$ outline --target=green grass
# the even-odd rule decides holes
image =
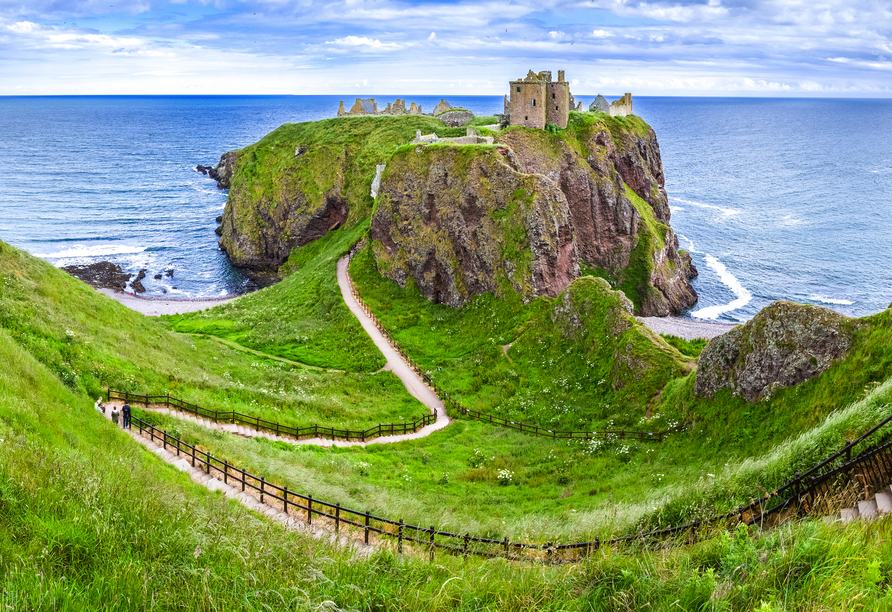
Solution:
[[[516,293],[507,292],[503,300],[490,295],[477,296],[462,310],[428,302],[409,281],[405,290],[379,274],[369,248],[363,250],[351,261],[351,273],[362,297],[402,347],[448,392],[468,407],[554,429],[593,430],[620,427],[653,430],[659,426],[642,422],[648,405],[655,405],[658,394],[666,383],[685,374],[693,364],[627,314],[621,304],[621,297],[590,278],[577,280],[563,296],[553,300],[538,298],[524,305]]]
[[[150,391],[177,383],[179,391],[200,394],[231,387],[222,371],[253,372],[258,387],[289,372],[251,366],[214,341],[183,337],[104,298],[42,262],[2,244],[0,310],[0,466],[0,600],[8,609],[219,610],[479,610],[722,609],[800,610],[852,608],[888,610],[892,519],[841,527],[814,523],[794,524],[761,536],[743,532],[669,550],[627,552],[608,549],[573,567],[532,567],[439,555],[434,563],[382,551],[362,560],[350,552],[284,529],[198,486],[117,431],[91,408],[95,386],[127,378]],[[613,453],[578,457],[579,450],[463,421],[442,433],[417,443],[367,449],[282,451],[273,444],[234,440],[237,461],[289,473],[300,457],[308,478],[327,495],[342,491],[372,505],[365,487],[407,515],[414,505],[428,516],[439,513],[449,525],[476,507],[481,527],[501,531],[493,515],[514,504],[530,503],[535,521],[524,523],[519,510],[513,518],[518,534],[585,532],[586,527],[569,523],[584,477],[614,489],[614,507],[600,509],[609,526],[656,519],[643,500],[622,494],[655,486],[635,479],[650,460],[697,469],[696,459],[685,466],[685,453],[698,448],[699,469],[726,451],[706,428],[679,435],[650,455],[634,454],[626,464]],[[667,484],[664,493],[677,505],[743,494],[743,486],[784,477],[798,460],[821,454],[877,418],[891,398],[888,383],[851,407],[762,457],[718,464],[714,486],[704,477],[674,493]],[[880,375],[886,331],[881,319],[862,329],[853,364]],[[449,509],[421,508],[423,479],[453,469],[442,494]],[[489,479],[497,461],[515,472],[515,484],[499,488]],[[369,484],[354,470],[360,460],[375,465],[378,482]],[[490,449],[496,457],[474,469],[470,464],[474,449]],[[569,486],[554,482],[568,459]],[[422,474],[395,486],[407,468]],[[571,497],[551,499],[563,485],[573,490]],[[665,504],[663,517],[688,510]],[[213,452],[229,438],[207,440]],[[545,300],[528,316],[547,312]],[[301,370],[300,375],[345,376]],[[512,504],[490,503],[503,494]],[[537,490],[528,503],[523,488]],[[217,369],[222,358],[236,365]],[[588,497],[603,501],[607,491]],[[472,338],[472,320],[463,331]]]
[[[350,229],[333,231],[313,243],[293,251],[282,272],[289,275],[280,283],[203,312],[165,317],[172,329],[183,333],[200,333],[220,337],[266,353],[320,367],[359,372],[375,372],[384,366],[385,360],[344,302],[336,278],[336,262],[367,232],[368,222],[364,221]]]
[[[693,358],[698,358],[708,341],[707,339],[699,338],[688,340],[669,334],[660,334],[661,337],[670,345],[677,349],[683,355]]]
[[[315,371],[236,350],[215,340],[171,332],[158,321],[130,310],[47,263],[0,242],[0,327],[21,347],[51,371],[70,391],[96,398],[106,387],[140,393],[173,395],[213,410],[232,410],[287,424],[307,426],[315,423],[337,427],[366,428],[384,422],[413,419],[426,413],[426,409],[408,394],[393,373],[333,372]],[[353,318],[353,347],[364,338],[368,345],[372,343]],[[247,297],[255,300],[266,292],[262,291]],[[384,360],[373,346],[366,347],[376,352],[382,366]]]

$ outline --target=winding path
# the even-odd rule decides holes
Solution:
[[[158,412],[196,423],[207,428],[215,429],[246,437],[263,437],[296,445],[311,445],[327,447],[336,446],[341,447],[396,443],[425,437],[448,426],[452,422],[446,413],[445,404],[410,367],[390,344],[367,315],[352,294],[348,277],[348,257],[344,256],[337,262],[337,280],[345,303],[386,359],[386,365],[381,369],[392,371],[401,381],[409,393],[427,407],[437,417],[435,422],[413,433],[384,436],[365,442],[315,438],[299,440],[239,425],[219,423],[161,406],[147,407],[149,411]],[[237,345],[232,348],[243,349],[250,353],[262,354]],[[111,406],[116,404],[120,406],[121,402],[110,402],[108,406],[107,417],[110,412]],[[236,345],[229,341],[221,340],[225,345]],[[308,366],[291,362],[304,367]]]

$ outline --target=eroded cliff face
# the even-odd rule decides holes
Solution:
[[[343,146],[319,146],[296,152],[293,162],[278,172],[273,189],[260,189],[243,173],[236,173],[230,180],[230,194],[222,220],[220,246],[227,254],[234,265],[257,270],[274,270],[287,259],[292,249],[312,242],[343,223],[348,218],[349,210],[345,188],[346,154]]]
[[[518,172],[507,163],[503,155],[493,147],[435,145],[403,148],[392,157],[382,177],[376,209],[371,224],[370,234],[379,271],[404,286],[410,277],[428,299],[459,308],[475,295],[491,292],[501,296],[507,291],[517,291],[526,299],[541,296],[556,297],[580,272],[567,199],[558,187],[543,176]]]
[[[749,401],[767,399],[777,389],[796,385],[817,376],[846,354],[852,343],[852,326],[847,317],[828,309],[811,305],[801,305],[786,301],[778,301],[761,310],[752,320],[710,341],[701,354],[694,389],[697,396],[713,398],[720,389],[730,389],[732,393]]]
[[[455,199],[473,199],[475,210],[502,210],[517,187],[515,175],[536,177],[529,191],[566,207],[569,222],[560,224],[561,234],[542,243],[558,244],[579,259],[593,274],[605,278],[633,300],[639,313],[650,317],[675,314],[693,305],[698,298],[689,281],[697,274],[687,254],[679,252],[677,238],[669,226],[669,212],[658,145],[653,131],[638,118],[628,118],[623,123],[583,122],[558,134],[523,128],[511,128],[498,135],[495,151],[484,147],[467,147],[466,157],[501,161],[499,173],[481,170],[489,165],[478,163],[470,175],[455,166],[455,155],[446,152],[457,147],[418,147],[416,154],[426,158],[423,171],[404,153],[389,162],[385,177],[387,200],[372,220],[372,238],[385,246],[376,251],[382,272],[402,284],[411,276],[429,299],[459,305],[472,295],[492,290],[498,284],[492,274],[498,268],[493,247],[478,248],[473,214],[463,230],[453,217],[445,233],[451,237],[448,249],[422,235],[442,223],[436,216],[420,229],[417,219],[431,219],[426,210],[450,200],[452,209],[467,207]],[[545,269],[557,272],[537,275],[531,268],[530,280],[517,283],[525,297],[558,294],[575,276],[576,264],[558,257],[555,264],[543,264]],[[540,248],[532,253],[532,261],[552,261],[549,250]],[[505,269],[517,266],[519,253],[506,254]],[[524,231],[530,231],[539,222],[529,216]],[[531,233],[531,246],[548,233]],[[434,288],[436,283],[451,288],[445,293]],[[493,190],[496,181],[507,181],[505,185]],[[451,185],[441,178],[451,176]],[[482,252],[487,262],[478,261]]]

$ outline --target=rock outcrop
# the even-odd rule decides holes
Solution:
[[[108,261],[103,261],[94,263],[82,265],[72,265],[61,268],[71,275],[96,288],[102,288],[120,290],[124,290],[132,275],[124,272],[121,266]]]
[[[573,219],[579,257],[591,267],[598,269],[635,302],[640,314],[647,316],[663,316],[680,312],[696,303],[697,295],[689,281],[697,274],[688,254],[679,252],[677,238],[669,225],[670,214],[658,144],[653,130],[642,123],[641,132],[622,131],[612,132],[603,124],[594,123],[574,133],[557,136],[540,130],[510,129],[499,137],[499,144],[510,147],[513,161],[521,172],[543,175],[556,184],[566,196]]]
[[[711,398],[721,389],[730,389],[734,395],[752,401],[767,399],[777,389],[796,385],[819,375],[847,353],[852,341],[852,330],[845,316],[823,307],[778,301],[763,309],[749,322],[711,340],[701,354],[694,389],[696,395]]]
[[[346,151],[344,147],[320,145],[308,148],[288,165],[277,173],[275,183],[268,185],[271,189],[259,190],[243,175],[238,175],[233,183],[219,230],[220,234],[219,244],[234,265],[253,270],[274,270],[287,259],[292,249],[312,242],[343,223],[349,215],[345,185]]]
[[[519,172],[510,166],[498,149],[488,147],[420,146],[399,150],[390,160],[382,178],[376,211],[372,218],[370,234],[379,269],[385,275],[404,286],[410,277],[428,299],[459,308],[475,295],[490,292],[500,295],[515,290],[527,300],[537,296],[557,296],[580,272],[567,200],[559,188],[544,176]]]
[[[229,189],[236,162],[237,161],[238,151],[231,151],[222,155],[218,164],[214,167],[200,165],[196,167],[196,171],[216,181],[218,189]]]

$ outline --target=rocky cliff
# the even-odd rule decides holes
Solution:
[[[599,113],[572,113],[568,127],[556,133],[517,127],[494,133],[495,146],[459,146],[452,144],[408,146],[418,131],[443,137],[460,135],[431,116],[355,117],[283,126],[253,146],[225,155],[214,172],[229,183],[230,193],[222,219],[219,244],[236,266],[275,272],[295,247],[303,246],[342,224],[352,224],[372,213],[371,187],[377,165],[386,163],[370,228],[381,272],[403,285],[411,277],[428,298],[460,307],[469,297],[486,292],[518,291],[526,298],[558,295],[579,273],[602,277],[632,300],[638,314],[659,316],[677,313],[695,303],[696,294],[688,281],[697,273],[671,229],[659,147],[653,130],[638,117],[607,117]]]
[[[734,395],[742,397],[748,401],[767,399],[776,389],[796,385],[819,375],[837,360],[844,356],[851,346],[853,329],[847,317],[826,308],[783,301],[778,301],[763,309],[749,322],[711,340],[701,354],[694,389],[697,396],[713,398],[720,389],[730,389]]]
[[[491,292],[516,291],[528,299],[538,296],[556,297],[580,272],[567,200],[558,187],[542,175],[523,173],[511,167],[497,148],[485,146],[420,145],[415,147],[404,147],[392,157],[383,175],[370,233],[379,270],[403,286],[410,277],[428,299],[460,308],[471,296]]]
[[[410,276],[429,299],[460,306],[471,295],[494,290],[503,271],[510,271],[513,285],[526,297],[558,294],[577,276],[577,259],[590,273],[604,278],[627,294],[641,315],[658,316],[676,313],[696,303],[697,296],[688,280],[697,274],[687,254],[679,251],[677,239],[668,224],[670,217],[658,145],[653,130],[637,117],[615,118],[573,113],[568,129],[558,133],[515,127],[498,134],[496,147],[467,147],[460,168],[452,146],[418,147],[393,156],[385,172],[377,211],[372,220],[372,233],[381,272],[403,285]],[[511,252],[520,242],[500,251],[493,246],[503,237],[484,228],[485,239],[478,234],[479,220],[489,211],[501,211],[507,208],[521,176],[536,177],[526,180],[526,196],[537,204],[520,215],[510,231],[528,238],[531,250],[528,262],[522,250]],[[536,216],[546,208],[562,220],[551,224]],[[441,209],[464,211],[459,215],[436,216]]]
[[[282,126],[257,143],[239,151],[227,153],[213,170],[220,186],[230,188],[229,195],[221,221],[219,245],[235,266],[274,273],[294,248],[310,243],[345,222],[352,223],[369,215],[372,207],[370,188],[377,164],[382,164],[396,145],[411,141],[417,129],[426,133],[449,129],[436,119],[422,116],[354,117]]]

